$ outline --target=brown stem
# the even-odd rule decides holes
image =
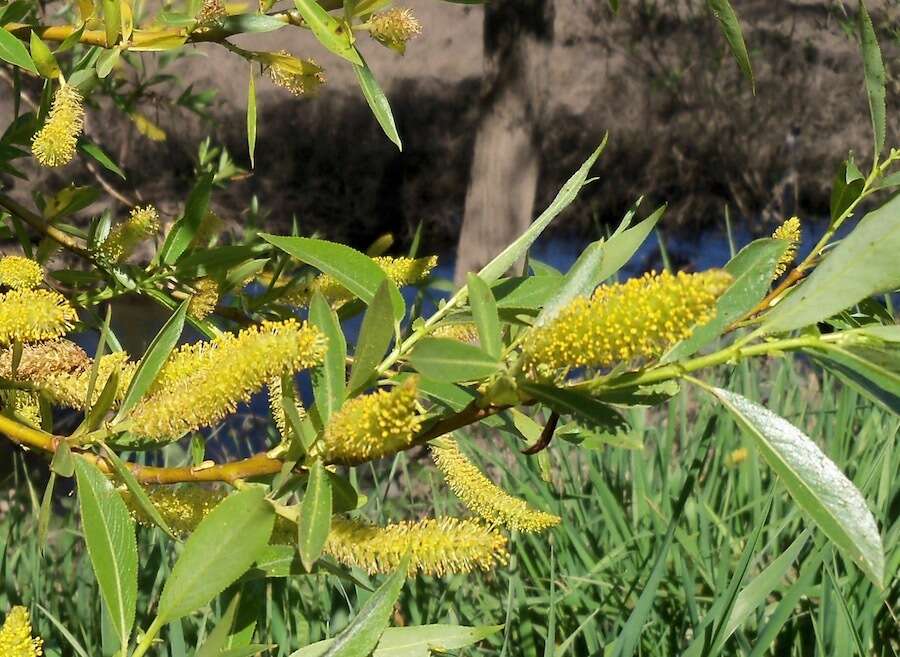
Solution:
[[[560,417],[554,410],[548,419],[547,423],[542,431],[540,437],[533,445],[521,451],[526,455],[533,455],[542,451],[548,447],[553,437],[559,421]]]

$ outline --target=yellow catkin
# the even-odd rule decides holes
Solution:
[[[84,350],[74,343],[63,339],[59,339],[25,345],[14,378],[12,371],[13,350],[9,349],[0,350],[0,378],[28,381],[42,379],[51,374],[60,373],[70,374],[80,371],[90,364],[90,360]]]
[[[325,83],[325,77],[322,69],[312,60],[301,60],[294,57],[286,51],[281,51],[277,53],[265,53],[262,60],[269,65],[269,75],[272,82],[277,86],[285,89],[295,96],[299,96],[313,92],[320,86]]]
[[[415,259],[403,257],[396,257],[380,256],[373,259],[391,281],[399,287],[418,283],[425,279],[437,264],[437,257],[432,256]],[[352,293],[331,276],[327,274],[320,274],[307,286],[299,289],[289,294],[284,297],[284,302],[301,307],[308,306],[314,293],[318,291],[334,306],[339,306],[354,298]]]
[[[205,516],[217,506],[226,496],[226,492],[198,485],[186,485],[177,488],[169,487],[155,487],[147,490],[148,497],[173,533],[182,537],[191,533]],[[123,491],[122,495],[136,521],[147,526],[154,525],[153,521],[145,515],[129,493]]]
[[[208,246],[212,239],[217,236],[222,228],[224,222],[214,211],[208,210],[204,216],[191,242],[192,246],[197,247],[203,247]]]
[[[375,15],[369,20],[370,36],[377,41],[402,53],[405,51],[405,47],[408,41],[418,36],[422,30],[421,24],[409,8],[393,8]]]
[[[447,574],[466,573],[476,570],[486,571],[508,562],[507,541],[503,534],[477,521],[447,517],[394,523],[381,527],[341,517],[334,517],[324,551],[341,564],[361,568],[370,574],[394,572],[407,552],[411,556],[409,575],[417,574],[442,576]]]
[[[69,163],[75,155],[78,138],[83,130],[84,122],[84,112],[81,94],[73,86],[63,85],[55,94],[48,117],[42,128],[35,136],[32,143],[32,153],[39,163],[47,167],[57,167]]]
[[[288,320],[283,322],[266,322],[243,330],[238,334],[225,334],[202,346],[189,345],[178,350],[171,358],[163,383],[142,399],[131,414],[132,433],[148,442],[162,442],[178,438],[188,432],[216,423],[235,411],[239,403],[246,402],[269,381],[285,372],[295,372],[321,363],[324,352],[324,337],[315,327]]]
[[[794,261],[801,238],[801,224],[799,218],[795,216],[783,222],[773,233],[771,237],[787,241],[787,247],[778,261],[774,274],[774,278],[780,277]]]
[[[222,0],[204,0],[196,17],[197,25],[206,26],[216,23],[227,16],[226,8]]]
[[[650,273],[623,283],[599,287],[591,298],[577,297],[546,325],[533,329],[525,339],[523,345],[526,371],[533,376],[542,376],[560,369],[585,367],[602,368],[637,359],[652,359],[660,356],[671,346],[690,335],[694,327],[707,322],[714,317],[717,297],[730,285],[733,278],[722,269],[693,274]]]
[[[89,362],[85,367],[76,372],[53,372],[41,377],[36,377],[32,380],[45,392],[56,405],[84,410],[93,364]],[[112,352],[101,357],[97,370],[97,375],[89,404],[95,404],[114,371],[117,376],[114,405],[121,401],[137,368],[137,363],[131,362],[126,352]]]
[[[43,282],[44,272],[40,264],[31,259],[20,256],[8,256],[0,258],[0,285],[15,289],[32,289],[38,287]]]
[[[288,435],[287,425],[287,421],[282,404],[282,385],[280,377],[276,377],[268,383],[268,400],[271,414],[280,436],[284,438]],[[300,402],[299,392],[295,384],[293,390],[296,409],[300,418],[305,417],[305,410]]]
[[[192,317],[199,320],[207,318],[215,309],[219,300],[219,285],[216,280],[208,277],[197,280],[193,283],[194,293],[189,303],[187,313]]]
[[[472,343],[478,343],[479,339],[476,325],[472,322],[458,322],[454,323],[446,323],[438,325],[430,334],[435,337],[449,338],[463,342]]]
[[[26,342],[34,342],[58,338],[71,329],[78,317],[74,309],[63,296],[52,290],[13,290],[0,295],[0,346],[7,346],[15,341]]]
[[[41,638],[32,636],[32,629],[28,612],[26,608],[21,606],[14,606],[9,612],[0,631],[0,657],[40,657],[43,653],[43,642]]]
[[[156,233],[159,229],[159,216],[157,210],[151,205],[133,208],[128,219],[114,227],[98,249],[98,255],[111,263],[119,263],[128,257],[139,243]]]
[[[531,508],[525,501],[511,495],[493,483],[463,454],[458,445],[453,439],[443,438],[433,444],[431,450],[434,462],[445,478],[449,486],[466,507],[492,524],[500,524],[510,529],[526,532],[541,532],[560,523],[560,517]]]
[[[18,416],[31,426],[39,429],[41,425],[41,414],[39,397],[36,393],[20,392],[16,394],[16,406],[15,411]]]
[[[338,412],[332,416],[324,432],[323,438],[316,448],[326,463],[345,464],[349,465],[362,463],[397,453],[410,446],[421,425],[421,419],[416,410],[417,381],[414,377],[388,391],[382,390],[353,398],[345,402]]]

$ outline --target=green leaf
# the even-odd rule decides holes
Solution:
[[[359,389],[366,386],[385,353],[395,333],[389,283],[386,279],[380,286],[368,308],[363,319],[354,355],[354,361],[351,369],[348,387],[351,392],[355,392]]]
[[[867,93],[873,130],[875,156],[875,160],[884,148],[886,128],[886,92],[885,87],[886,75],[880,49],[871,19],[862,0],[859,2],[859,30]]]
[[[438,382],[453,383],[461,381],[474,381],[486,378],[496,372],[500,367],[500,362],[478,347],[449,338],[423,338],[414,348],[409,356],[409,363],[424,376]]]
[[[256,616],[262,601],[258,595],[253,595],[257,591],[251,590],[252,584],[246,584],[239,587],[231,598],[225,611],[219,619],[216,625],[196,653],[195,657],[220,657],[231,649],[246,649],[251,648],[249,644],[256,625]]]
[[[712,320],[695,328],[689,337],[676,345],[662,359],[662,363],[674,362],[689,357],[719,337],[729,326],[752,310],[764,297],[769,290],[777,263],[787,246],[785,241],[765,238],[754,241],[745,247],[725,266],[725,270],[734,277],[734,281],[716,302],[716,313]]]
[[[28,51],[19,39],[5,29],[0,29],[0,59],[38,75],[38,71],[34,62]]]
[[[819,527],[876,585],[881,586],[884,578],[884,555],[882,543],[876,523],[861,493],[813,441],[783,418],[735,393],[719,388],[710,388],[711,392],[721,401],[751,438],[768,464],[780,477],[793,498],[812,518]]]
[[[136,404],[152,385],[180,338],[183,328],[189,300],[185,300],[173,314],[152,341],[140,362],[122,402],[113,423],[121,421]]]
[[[618,272],[632,257],[646,240],[661,219],[666,210],[666,206],[660,206],[648,217],[635,226],[626,230],[618,231],[610,237],[605,246],[603,259],[596,277],[599,283],[609,278]]]
[[[707,0],[707,4],[711,12],[718,22],[727,41],[734,57],[743,73],[751,83],[754,95],[756,91],[755,81],[748,52],[746,47],[739,20],[728,0]]]
[[[801,551],[809,539],[810,530],[805,530],[791,545],[743,588],[737,597],[719,642],[720,646],[741,626],[755,609],[766,603],[771,594],[788,574]]]
[[[582,165],[576,173],[568,180],[548,207],[531,225],[526,231],[481,270],[478,274],[485,283],[490,284],[498,279],[522,257],[544,230],[555,218],[563,210],[576,198],[578,193],[587,183],[587,178],[590,170],[604,149],[608,138],[605,136],[600,145]]]
[[[549,385],[526,383],[520,383],[520,389],[548,406],[561,415],[570,415],[583,424],[594,430],[614,434],[627,432],[630,428],[626,420],[613,408],[589,396],[576,391],[558,388]]]
[[[98,78],[103,79],[107,77],[115,67],[119,60],[120,55],[120,51],[118,47],[103,51],[97,59],[96,72]]]
[[[813,349],[807,351],[824,366],[838,376],[841,380],[890,412],[900,415],[900,352],[872,347],[856,346],[842,346],[828,344],[822,349]]]
[[[265,14],[236,14],[221,18],[222,30],[227,33],[235,34],[244,33],[262,33],[275,31],[288,26],[286,22]]]
[[[467,647],[499,632],[503,625],[473,627],[453,625],[433,624],[421,626],[386,628],[371,657],[430,657],[434,653],[443,653]],[[335,640],[328,639],[307,646],[293,653],[290,657],[321,657]]]
[[[331,483],[321,462],[318,458],[309,466],[309,476],[305,493],[301,504],[298,525],[298,548],[302,563],[309,573],[312,569],[313,565],[322,553],[330,530],[332,511],[332,494]]]
[[[92,405],[85,418],[82,428],[85,432],[93,431],[99,428],[105,418],[116,400],[119,386],[118,376],[118,372],[112,371],[109,375],[99,396],[96,403]],[[94,360],[94,371],[91,372],[93,376],[96,372],[96,367],[99,362],[99,357]]]
[[[219,503],[200,523],[185,543],[184,548],[164,586],[159,602],[158,617],[166,622],[178,619],[205,605],[247,571],[266,547],[274,525],[275,515],[273,507],[265,498],[265,488],[258,486],[252,486],[232,494]]]
[[[315,37],[330,51],[358,66],[365,65],[355,49],[352,42],[352,30],[345,24],[332,17],[325,9],[314,0],[294,0],[294,4]]]
[[[765,316],[762,329],[769,332],[784,332],[808,326],[835,314],[873,294],[900,287],[900,224],[900,195],[864,217],[856,228],[833,249],[802,284]]]
[[[409,554],[403,558],[398,567],[372,595],[366,602],[352,621],[335,639],[324,653],[325,657],[367,657],[377,644],[387,626],[395,604],[405,581],[409,564]]]
[[[30,35],[30,44],[31,56],[38,71],[41,76],[48,79],[54,79],[59,77],[60,71],[58,63],[50,50],[34,30]]]
[[[138,557],[134,523],[123,500],[106,477],[92,464],[81,457],[74,461],[80,508],[85,539],[94,572],[117,638],[123,646],[128,645],[134,621],[137,597],[137,579]]]
[[[337,316],[320,293],[316,291],[311,301],[309,315],[310,322],[322,331],[327,340],[327,348],[323,364],[312,370],[311,376],[317,410],[322,423],[326,425],[332,413],[341,407],[345,398],[345,386],[347,349],[346,340]],[[393,333],[393,319],[388,305],[389,314],[387,323],[390,330],[387,340],[388,344]]]
[[[545,276],[532,276],[501,279],[492,286],[492,292],[497,302],[498,309],[511,310],[530,310],[539,309],[548,302],[563,284],[564,277],[547,275]]]
[[[161,261],[167,265],[173,265],[190,246],[208,210],[214,177],[214,173],[207,173],[198,179],[188,198],[183,216],[175,223],[165,241],[161,254]]]
[[[107,446],[103,444],[105,458],[113,467],[118,478],[124,483],[130,494],[135,505],[160,528],[173,539],[177,538],[148,496],[146,490],[139,483],[132,473],[125,465],[117,454]]]
[[[257,132],[257,109],[255,83],[255,78],[252,63],[250,67],[247,108],[247,131],[248,149],[251,165],[251,169],[255,168],[255,152]]]
[[[92,143],[82,141],[78,143],[78,148],[101,164],[105,168],[123,179],[126,179],[125,173],[100,147]]]
[[[561,310],[577,297],[590,295],[600,282],[599,273],[604,257],[604,240],[598,240],[588,245],[582,252],[565,276],[561,285],[556,292],[543,306],[535,321],[535,326],[543,326],[553,320]]]
[[[389,281],[381,268],[369,257],[350,247],[330,241],[299,237],[283,237],[262,233],[261,237],[279,249],[333,277],[350,292],[367,304],[371,304],[380,286],[384,281],[388,281],[394,313],[394,319],[399,321],[405,313],[405,302],[394,284]]]
[[[834,222],[843,215],[846,210],[858,199],[864,187],[865,179],[851,158],[842,163],[842,164],[833,181],[830,202],[831,221]]]
[[[102,0],[107,46],[112,46],[117,42],[121,29],[121,13],[120,0]]]
[[[388,100],[373,74],[367,63],[353,66],[359,85],[366,100],[376,119],[388,138],[402,151],[402,144]]]
[[[476,275],[470,272],[467,281],[470,305],[477,329],[482,349],[493,358],[498,360],[501,356],[503,347],[502,342],[501,327],[496,302],[490,288]]]

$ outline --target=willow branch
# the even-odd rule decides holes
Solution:
[[[41,217],[26,208],[7,196],[0,194],[0,208],[4,208],[13,215],[26,223],[34,229],[50,238],[65,248],[87,259],[92,259],[89,251],[83,247],[71,236],[49,224]]]

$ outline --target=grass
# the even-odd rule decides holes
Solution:
[[[863,492],[879,524],[887,553],[887,587],[880,592],[836,553],[787,496],[785,490],[750,447],[743,461],[732,465],[729,454],[747,445],[733,422],[697,389],[687,388],[661,408],[632,411],[632,423],[644,449],[582,449],[557,438],[540,457],[523,457],[518,439],[502,432],[460,437],[465,448],[496,481],[533,504],[563,516],[562,525],[544,535],[511,535],[509,566],[487,574],[409,580],[394,616],[394,623],[504,624],[504,629],[468,653],[507,656],[665,655],[892,656],[900,655],[900,578],[900,503],[898,421],[828,376],[815,376],[801,363],[786,359],[755,370],[741,364],[728,373],[728,386],[802,426]],[[17,602],[28,605],[50,656],[111,656],[115,649],[103,616],[66,481],[56,485],[58,498],[43,555],[38,535],[41,490],[34,462],[17,456],[0,501],[0,540],[6,544],[0,560],[0,611]],[[244,598],[254,602],[258,641],[275,645],[270,654],[280,656],[341,630],[366,595],[364,589],[324,576],[249,582]],[[410,453],[358,473],[370,481],[368,514],[381,521],[438,513],[464,514],[423,453]],[[141,530],[141,611],[154,604],[173,560],[171,544],[158,530]],[[215,624],[227,601],[220,600],[205,612],[169,626],[155,655],[189,657]],[[150,619],[145,613],[137,622],[145,628]]]

